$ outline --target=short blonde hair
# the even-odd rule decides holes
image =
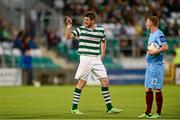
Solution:
[[[159,23],[159,20],[157,16],[151,16],[147,18],[152,22],[155,27],[158,27]]]

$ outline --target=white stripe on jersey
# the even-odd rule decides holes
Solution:
[[[101,32],[96,32],[84,30],[82,30],[81,33],[91,34],[92,35],[103,36],[103,33]]]
[[[99,53],[100,51],[101,50],[96,50],[85,48],[79,48],[78,51],[81,52],[86,52]]]
[[[80,45],[84,45],[90,47],[99,47],[99,44],[89,43],[84,42],[80,42],[79,45],[80,47]]]
[[[91,37],[87,36],[80,36],[80,39],[90,40],[91,41],[95,41],[99,42],[100,40],[100,38]]]

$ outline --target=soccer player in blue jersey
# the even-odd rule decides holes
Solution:
[[[66,33],[65,35],[67,39],[71,39],[74,37],[78,37],[79,39],[79,45],[78,52],[80,55],[80,63],[77,70],[75,77],[78,81],[76,88],[74,90],[73,102],[71,110],[71,113],[76,114],[83,114],[83,113],[79,111],[78,107],[79,99],[80,101],[81,92],[85,85],[89,75],[91,73],[98,78],[102,86],[101,85],[101,90],[107,109],[107,113],[109,114],[114,113],[118,113],[122,111],[121,109],[114,108],[112,105],[109,89],[109,79],[108,81],[106,70],[102,62],[103,59],[105,55],[106,47],[106,43],[105,32],[104,28],[95,24],[95,13],[93,12],[87,12],[84,16],[84,21],[83,25],[77,28],[73,31],[72,30],[72,19],[68,17],[67,16],[66,22],[67,26],[66,27]]]
[[[137,117],[142,118],[160,118],[161,116],[161,112],[163,101],[162,89],[163,85],[164,75],[164,65],[163,60],[164,52],[168,50],[167,40],[166,39],[163,33],[158,29],[159,21],[158,17],[156,16],[149,16],[146,22],[146,29],[150,31],[150,35],[148,41],[148,45],[152,44],[150,43],[155,43],[159,45],[159,49],[153,50],[147,50],[147,65],[145,77],[145,83],[144,83],[146,90],[146,109],[145,113]],[[156,113],[152,115],[151,112],[151,110],[153,102],[153,89],[155,93],[156,104],[157,108]]]

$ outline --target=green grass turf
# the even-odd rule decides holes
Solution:
[[[70,110],[72,102],[72,92],[75,86],[45,86],[37,88],[35,87],[0,87],[0,119],[10,118],[23,119],[136,119],[138,115],[142,114],[145,109],[145,96],[144,89],[143,85],[122,85],[118,86],[110,86],[110,90],[113,104],[115,107],[120,108],[124,110],[121,114],[106,114],[106,110],[103,98],[101,95],[100,87],[96,86],[92,87],[86,86],[83,91],[81,97],[79,105],[80,110],[86,114],[83,115],[75,115],[70,113]],[[180,118],[180,86],[170,85],[165,85],[163,89],[164,95],[164,102],[162,116],[163,119],[169,119],[167,118],[175,119]],[[153,113],[156,108],[154,100]]]

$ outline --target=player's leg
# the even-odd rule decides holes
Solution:
[[[113,108],[110,94],[109,89],[109,81],[107,77],[107,73],[105,68],[104,65],[103,65],[101,60],[100,57],[97,57],[97,59],[96,57],[94,61],[93,59],[93,69],[92,71],[94,75],[98,78],[101,84],[101,91],[104,98],[104,100],[106,104],[107,109],[107,113],[118,113],[122,111],[122,110],[115,108]]]
[[[89,59],[83,56],[81,56],[80,59],[80,63],[77,70],[75,77],[75,79],[79,80],[78,81],[77,85],[73,92],[74,96],[73,94],[73,102],[71,111],[72,113],[81,114],[81,113],[78,109],[78,105],[80,98],[81,92],[86,83],[88,76],[88,75],[90,71],[89,63]]]
[[[164,66],[162,65],[157,65],[156,70],[157,74],[158,72],[157,79],[157,85],[155,89],[155,91],[156,95],[155,93],[156,98],[155,96],[156,100],[156,104],[157,108],[156,113],[152,116],[150,117],[153,118],[160,118],[161,117],[161,113],[163,102],[163,96],[162,91],[164,76]]]
[[[157,112],[160,116],[161,115],[161,111],[163,102],[163,95],[161,90],[159,89],[157,89],[156,92],[156,99],[157,109],[156,114]]]
[[[149,89],[146,89],[146,109],[145,114],[150,115],[151,113],[152,106],[153,102],[153,92],[151,88],[147,88]]]
[[[146,88],[145,93],[146,91],[146,97],[145,95],[146,103],[146,109],[145,113],[144,113],[141,115],[137,117],[141,118],[150,118],[151,116],[151,112],[153,101],[153,92],[151,88]]]
[[[122,111],[121,109],[114,108],[112,105],[112,103],[109,90],[109,80],[106,78],[103,78],[99,79],[101,83],[102,87],[101,86],[101,91],[104,98],[104,100],[106,104],[107,109],[107,113],[111,114],[112,113],[118,113]]]
[[[146,70],[145,79],[145,80],[144,84],[146,89],[145,92],[146,96],[145,94],[146,105],[146,109],[145,113],[144,113],[141,115],[137,117],[141,118],[149,118],[151,116],[151,112],[153,101],[153,93],[152,88],[153,88],[152,84],[151,80],[152,82],[152,74],[153,76],[152,66],[147,66]]]
[[[101,78],[100,81],[102,86],[101,87],[101,91],[104,98],[106,104],[107,110],[109,110],[113,108],[111,99],[109,91],[109,80],[108,82],[107,78]]]
[[[93,71],[92,71],[94,75],[98,78],[101,84],[101,92],[104,98],[105,104],[106,102],[107,111],[111,110],[113,108],[110,95],[109,90],[109,81],[107,77],[107,73],[105,68],[103,64],[102,63],[102,62],[98,56],[97,58],[96,58],[93,60],[94,64]]]
[[[156,113],[151,116],[150,118],[160,118],[161,116],[161,112],[163,101],[163,97],[161,89],[157,89],[155,90],[156,92],[156,102],[157,108]]]
[[[73,102],[71,112],[77,114],[84,114],[78,110],[78,105],[80,98],[81,92],[86,83],[86,81],[84,80],[79,80],[76,87],[73,92]]]
[[[73,92],[74,96],[73,97],[73,101],[72,110],[74,110],[78,108],[78,104],[80,99],[81,92],[86,83],[87,82],[83,80],[79,80],[76,87]]]

